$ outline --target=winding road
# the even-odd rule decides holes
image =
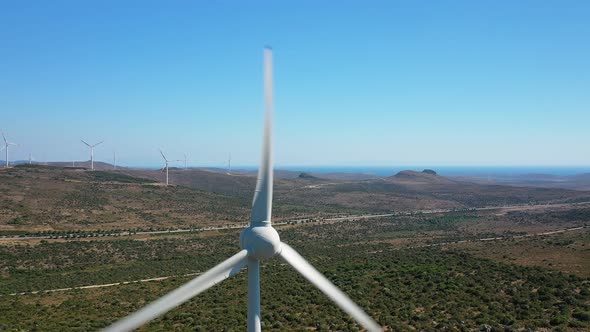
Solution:
[[[566,228],[552,231],[511,236],[475,239],[444,242],[414,246],[409,246],[369,252],[369,254],[375,254],[386,251],[394,251],[430,247],[444,246],[472,242],[500,241],[530,237],[545,236],[549,236],[569,232],[578,231],[590,228],[590,225],[570,228]],[[119,282],[104,284],[98,284],[82,286],[54,289],[42,290],[27,292],[12,293],[0,296],[13,296],[28,295],[44,293],[65,292],[63,291],[80,290],[102,288],[118,286],[139,283],[159,281],[162,281],[177,277],[187,277],[200,275],[203,272],[196,272],[186,274],[178,275],[155,277],[130,281]]]
[[[191,228],[167,230],[141,231],[126,231],[109,233],[87,232],[75,232],[57,235],[20,235],[0,236],[0,241],[50,240],[63,239],[77,240],[95,237],[130,236],[147,235],[171,234],[197,232],[232,229],[242,229],[247,227],[248,223],[239,223],[239,224],[216,227]],[[381,214],[351,215],[338,217],[322,218],[305,218],[276,222],[273,223],[274,226],[281,226],[295,224],[302,224],[320,222],[336,222],[353,221],[385,217],[409,215],[445,213],[461,211],[456,209],[434,209],[430,210],[423,210],[396,212]],[[581,203],[561,203],[528,205],[515,205],[497,206],[473,208],[467,208],[463,211],[480,211],[495,210],[518,211],[551,208],[581,206],[590,206],[590,202],[583,202]]]

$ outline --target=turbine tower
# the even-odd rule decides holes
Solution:
[[[4,141],[4,145],[3,146],[0,150],[5,150],[5,167],[7,168],[9,167],[8,154],[8,150],[9,146],[17,146],[17,144],[12,142],[8,142],[8,141],[4,133],[5,132],[2,132],[2,136]]]
[[[249,332],[261,332],[260,294],[260,261],[271,258],[278,255],[339,306],[343,310],[349,314],[368,331],[372,332],[383,331],[380,326],[349,298],[311,265],[292,248],[280,240],[279,234],[272,226],[271,221],[273,186],[272,134],[273,100],[272,67],[272,52],[271,48],[265,48],[264,55],[265,120],[261,164],[258,172],[257,183],[252,206],[250,226],[241,233],[240,240],[241,251],[198,277],[134,313],[108,327],[103,331],[110,332],[130,331],[169,311],[209,288],[238,273],[242,268],[247,267],[248,273],[248,303],[247,326]]]
[[[93,155],[94,147],[98,146],[100,144],[104,142],[102,141],[101,141],[93,145],[88,144],[88,143],[81,139],[81,142],[88,146],[90,148],[91,154],[91,168],[92,172],[94,170],[93,163]]]
[[[165,156],[161,149],[160,148],[160,152],[165,162],[164,166],[162,167],[161,171],[166,171],[166,184],[168,187],[169,183],[169,171],[168,169],[169,163],[173,162],[177,162],[181,160],[168,160]]]
[[[230,175],[231,171],[231,154],[230,152],[228,159],[228,167],[227,174]]]
[[[32,153],[29,153],[29,157],[28,164],[31,165],[34,158],[33,159]]]
[[[117,152],[113,151],[113,169],[115,170],[117,169],[116,162],[116,153]]]
[[[184,153],[184,170],[188,169],[187,168],[187,155],[188,154]]]

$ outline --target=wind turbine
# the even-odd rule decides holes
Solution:
[[[349,298],[311,265],[292,248],[280,240],[279,233],[271,226],[271,219],[273,188],[272,129],[273,105],[272,64],[272,51],[269,47],[264,52],[265,120],[261,164],[258,172],[257,183],[252,206],[250,226],[241,233],[240,240],[241,251],[198,277],[134,313],[108,327],[103,331],[110,332],[130,331],[169,311],[216,284],[238,273],[242,268],[247,267],[248,271],[248,303],[247,326],[249,332],[261,332],[260,294],[260,261],[271,258],[278,255],[339,306],[343,310],[352,316],[358,323],[371,332],[383,331],[380,326]]]
[[[187,155],[188,154],[184,153],[184,170],[188,169],[187,168]]]
[[[102,141],[97,143],[93,145],[88,144],[88,143],[81,139],[81,143],[82,142],[90,148],[91,154],[91,168],[92,172],[94,170],[93,163],[93,153],[94,147],[98,146],[100,144],[104,142]]]
[[[113,151],[113,168],[115,171],[117,167],[116,166],[116,153],[117,152]]]
[[[165,163],[161,170],[163,171],[165,168],[166,174],[166,183],[167,187],[169,183],[169,173],[168,169],[169,163],[173,162],[177,162],[181,160],[168,160],[165,156],[161,149],[160,148],[160,152],[165,162]]]
[[[230,175],[231,171],[231,154],[230,152],[228,159],[228,169],[227,174]]]
[[[31,165],[34,158],[33,159],[32,153],[29,153],[29,157],[28,164]]]
[[[2,132],[2,136],[4,141],[4,145],[3,146],[0,150],[5,150],[5,163],[6,161],[5,167],[7,168],[9,167],[8,154],[8,150],[9,146],[17,146],[17,144],[12,142],[8,142],[4,133],[5,132]]]

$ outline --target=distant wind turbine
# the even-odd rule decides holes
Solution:
[[[166,185],[169,185],[169,168],[168,170],[169,163],[181,161],[182,160],[168,160],[165,156],[161,149],[160,148],[160,152],[165,162],[165,163],[161,170],[162,172],[165,168],[166,174]]]
[[[93,153],[94,147],[98,146],[100,144],[104,142],[102,141],[97,143],[93,145],[88,144],[88,143],[81,139],[81,142],[88,146],[90,148],[91,154],[91,168],[92,172],[94,170],[93,163],[94,158],[93,157]]]
[[[240,243],[241,251],[201,275],[103,330],[105,332],[120,332],[133,330],[173,309],[226,279],[240,272],[243,268],[247,266],[248,287],[247,332],[261,332],[260,275],[261,261],[277,256],[281,258],[333,301],[369,332],[379,332],[384,330],[346,295],[319,272],[290,246],[281,241],[278,233],[271,224],[273,185],[272,131],[273,104],[272,89],[272,49],[266,48],[264,54],[265,120],[261,162],[258,173],[251,213],[251,223],[240,235]]]
[[[1,150],[5,150],[5,163],[6,161],[5,167],[8,168],[9,166],[8,154],[8,150],[9,146],[17,146],[17,144],[12,142],[8,142],[4,132],[2,132],[2,136],[4,141],[4,144]]]
[[[228,167],[227,174],[230,175],[231,171],[231,154],[230,152],[228,159]]]
[[[184,168],[186,171],[187,167],[187,155],[188,154],[184,153]]]
[[[115,170],[117,169],[116,162],[116,153],[117,152],[113,151],[113,169]]]
[[[32,153],[29,153],[29,162],[28,160],[29,165],[31,165],[34,158],[33,159]]]

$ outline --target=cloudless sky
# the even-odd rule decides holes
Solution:
[[[230,152],[235,165],[256,165],[259,159],[263,112],[262,55],[264,45],[273,45],[275,60],[275,155],[277,165],[590,165],[590,1],[488,1],[45,1],[0,1],[0,128],[21,147],[11,150],[11,159],[26,159],[31,151],[37,160],[87,160],[89,153],[79,140],[106,141],[96,149],[96,159],[110,162],[115,149],[123,165],[160,166],[159,147],[173,159],[180,159],[185,151],[192,165],[224,165]]]

